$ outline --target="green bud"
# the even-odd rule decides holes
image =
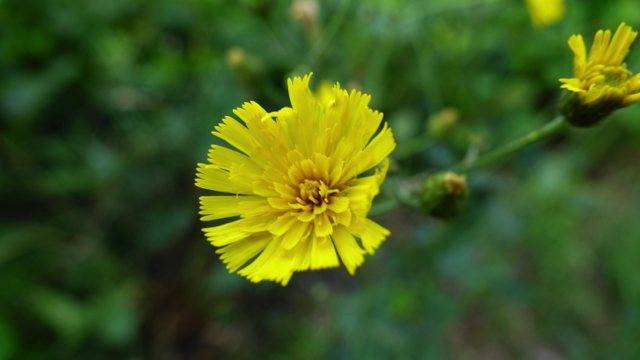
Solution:
[[[591,127],[598,124],[615,110],[623,107],[622,98],[611,97],[585,104],[579,99],[577,93],[566,90],[563,94],[560,101],[560,109],[561,113],[570,124],[577,127],[586,128]]]
[[[446,219],[455,217],[463,207],[469,194],[466,182],[466,175],[459,175],[452,172],[441,172],[429,176],[423,180],[421,198],[423,209],[429,214],[435,217]]]
[[[253,55],[249,54],[240,47],[234,46],[227,50],[226,55],[225,55],[227,64],[241,80],[249,82],[261,76],[264,71],[264,67],[261,61]]]
[[[439,112],[429,117],[427,124],[427,131],[430,137],[437,139],[441,139],[447,136],[456,125],[460,116],[458,111],[454,108],[444,108]]]
[[[290,14],[294,20],[301,22],[303,25],[308,38],[313,43],[318,40],[320,30],[318,25],[319,13],[319,5],[317,0],[294,0],[290,9]]]

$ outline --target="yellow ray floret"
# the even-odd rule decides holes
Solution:
[[[388,169],[387,157],[396,146],[392,132],[382,121],[382,114],[369,108],[370,96],[354,91],[350,93],[336,85],[330,91],[325,89],[321,97],[313,95],[309,88],[310,74],[302,78],[289,79],[288,84],[291,106],[269,113],[253,101],[233,111],[240,121],[227,116],[215,129],[214,135],[226,141],[238,151],[214,145],[208,155],[209,164],[198,164],[196,185],[205,189],[231,194],[200,197],[202,221],[240,217],[226,224],[203,229],[208,240],[214,245],[230,272],[237,272],[254,282],[269,280],[286,285],[295,271],[313,270],[340,266],[340,259],[351,275],[363,262],[365,253],[372,254],[391,232],[366,217]],[[373,174],[364,178],[358,175],[374,168]]]
[[[575,93],[579,101],[586,106],[605,103],[610,103],[609,107],[622,107],[640,101],[640,75],[633,76],[623,62],[629,50],[630,46],[637,36],[637,33],[623,22],[612,37],[610,30],[603,31],[601,30],[596,33],[593,44],[587,57],[586,47],[581,35],[572,35],[568,42],[569,46],[574,54],[574,78],[559,80],[564,83],[561,87]]]
[[[562,19],[565,14],[565,9],[564,0],[526,0],[527,8],[528,8],[533,25],[538,28],[544,27],[555,23]]]

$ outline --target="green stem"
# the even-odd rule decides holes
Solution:
[[[522,137],[494,150],[489,152],[470,162],[463,162],[450,168],[449,170],[455,172],[467,172],[480,167],[488,165],[496,161],[506,157],[527,146],[557,132],[565,127],[566,121],[563,116],[558,116],[538,129],[531,132]]]
[[[449,169],[450,171],[462,173],[470,171],[479,167],[485,166],[504,158],[531,144],[547,137],[565,128],[567,122],[563,116],[559,116],[548,123],[522,137],[494,150],[489,152],[470,162],[463,162]],[[403,201],[398,193],[394,193],[392,197],[374,205],[367,216],[374,216],[383,214],[392,210],[402,205],[413,208],[414,206],[411,201]],[[422,148],[427,146],[427,142],[417,141],[421,138],[416,138],[415,144],[405,144],[405,149],[399,156],[394,154],[395,158],[401,158],[419,152]],[[406,179],[404,184],[410,184],[406,182],[413,179]],[[400,186],[397,183],[394,187]]]

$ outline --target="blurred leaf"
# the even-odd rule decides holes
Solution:
[[[11,359],[18,350],[20,345],[18,341],[18,335],[15,331],[11,324],[4,319],[0,317],[0,360],[4,360]]]
[[[65,343],[72,346],[79,343],[87,334],[87,313],[86,305],[64,292],[58,290],[48,289],[41,289],[32,293],[29,299],[34,309],[43,322],[50,326]]]
[[[107,344],[112,345],[124,346],[132,342],[137,335],[137,329],[139,318],[137,307],[137,299],[139,291],[136,283],[126,283],[101,294],[91,303],[89,311],[89,316],[97,329],[99,337]]]

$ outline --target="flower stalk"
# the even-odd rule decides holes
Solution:
[[[517,139],[479,157],[471,161],[463,162],[448,169],[451,171],[461,173],[467,172],[490,164],[509,156],[523,148],[558,132],[566,127],[567,123],[564,117],[560,115],[550,122],[531,132]]]
[[[519,138],[483,155],[469,161],[464,161],[448,169],[451,172],[463,174],[481,167],[489,165],[505,158],[513,154],[527,146],[544,139],[566,128],[568,124],[565,118],[561,114],[551,121]],[[391,211],[400,206],[406,206],[410,208],[417,208],[407,196],[402,196],[394,191],[393,197],[375,204],[374,204],[368,215],[375,216]],[[411,179],[406,180],[407,184],[415,183],[419,178],[423,178],[428,174],[422,173]]]

